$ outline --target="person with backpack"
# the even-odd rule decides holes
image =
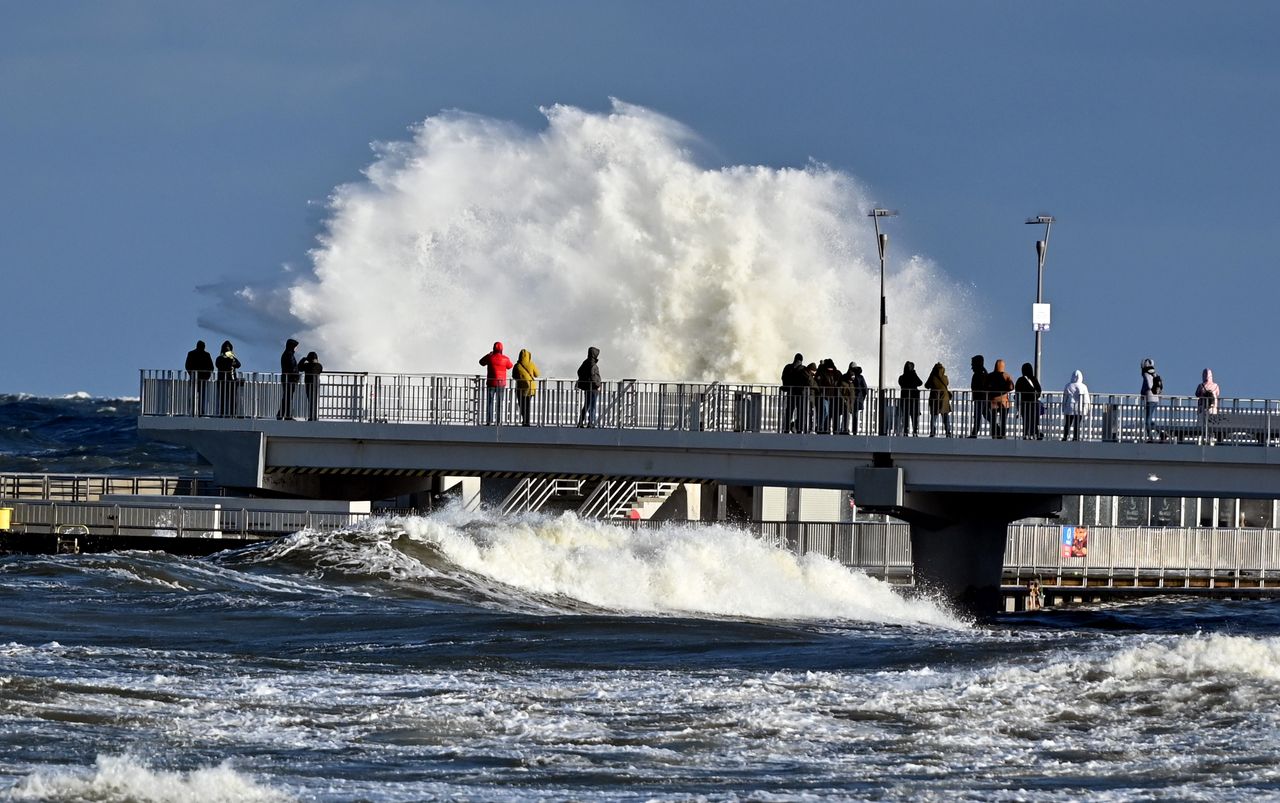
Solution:
[[[1142,381],[1140,395],[1144,404],[1144,430],[1146,442],[1153,442],[1155,438],[1154,417],[1163,389],[1163,379],[1156,373],[1153,359],[1147,358],[1142,361],[1141,366]]]
[[[577,427],[595,427],[597,422],[597,405],[602,385],[601,377],[598,366],[599,349],[593,346],[588,349],[588,355],[578,368],[576,387],[585,393],[577,424]]]
[[[1221,393],[1220,386],[1215,382],[1211,369],[1205,368],[1202,374],[1202,382],[1196,387],[1195,396],[1197,397],[1206,441],[1213,442],[1209,432],[1209,417],[1218,412],[1218,403]]]

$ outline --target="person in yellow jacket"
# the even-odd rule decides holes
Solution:
[[[537,379],[540,375],[537,367],[527,349],[522,349],[513,370],[517,385],[518,404],[523,426],[530,427],[530,413],[532,397],[537,393]]]

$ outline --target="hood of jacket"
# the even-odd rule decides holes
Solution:
[[[1083,382],[1083,374],[1081,370],[1077,370],[1073,372],[1071,380],[1072,383],[1079,383]]]
[[[904,365],[904,373],[909,373],[915,371],[915,367],[913,362],[907,361]]]
[[[1211,369],[1205,368],[1202,373],[1202,379],[1205,384],[1214,382],[1213,374]]]
[[[495,341],[493,345],[493,351],[497,353],[503,353],[503,343],[499,341]]]
[[[997,373],[1003,373],[1005,370],[1005,361],[1002,359],[997,359],[995,363],[994,371]]]
[[[297,340],[291,338],[287,340],[285,348],[287,350],[291,350],[296,349],[299,344]]]
[[[945,380],[947,378],[945,368],[942,363],[938,362],[933,367],[930,374],[931,379],[935,377]]]
[[[527,365],[531,363],[531,353],[526,349],[521,349],[519,353],[517,362],[523,365]]]
[[[1151,358],[1147,358],[1142,361],[1141,366],[1141,370],[1143,373],[1154,372],[1155,368],[1153,360]]]
[[[598,361],[599,351],[598,347],[589,347],[588,352],[588,359],[594,362]]]
[[[1032,364],[1028,362],[1023,364],[1021,368],[1021,376],[1027,377],[1034,378],[1034,368]]]

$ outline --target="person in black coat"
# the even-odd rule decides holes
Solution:
[[[277,415],[277,419],[293,419],[293,398],[299,379],[298,363],[295,351],[299,343],[295,339],[289,338],[286,343],[285,348],[280,357],[280,378],[282,389],[282,398],[280,408]]]
[[[898,381],[901,391],[901,395],[899,400],[901,421],[900,428],[901,433],[908,436],[913,435],[919,435],[918,426],[920,411],[920,388],[923,383],[915,369],[913,362],[907,361],[904,366],[904,370]]]
[[[869,395],[869,387],[863,373],[863,369],[855,362],[851,362],[845,377],[848,383],[852,410],[852,419],[851,434],[857,435],[859,422],[866,400]]]
[[[969,438],[976,438],[983,422],[988,422],[990,413],[989,392],[989,379],[988,372],[985,367],[985,361],[983,355],[975,355],[971,360],[972,376],[971,387],[973,411],[973,422]]]
[[[602,383],[598,365],[599,349],[591,346],[588,350],[588,355],[578,369],[576,387],[585,394],[577,425],[579,427],[596,427],[596,409]]]
[[[1040,400],[1042,393],[1042,388],[1034,373],[1034,369],[1031,363],[1024,363],[1021,368],[1022,373],[1014,386],[1018,396],[1019,409],[1023,424],[1023,439],[1043,439],[1040,429]]]
[[[218,416],[235,416],[239,414],[237,399],[238,381],[237,372],[241,365],[233,350],[233,344],[229,341],[224,341],[220,349],[220,353],[215,362],[217,372]]]
[[[784,406],[782,422],[782,432],[800,432],[802,428],[801,423],[801,412],[803,408],[803,393],[807,384],[804,374],[803,354],[796,353],[793,361],[783,368],[781,376],[782,391],[784,399]]]
[[[205,391],[208,382],[213,375],[214,365],[212,357],[206,349],[205,342],[201,340],[196,343],[196,348],[188,352],[184,367],[187,372],[192,390],[193,414],[197,416],[203,415]]]
[[[308,353],[304,359],[298,363],[298,368],[303,377],[304,387],[306,392],[307,420],[314,421],[318,419],[318,411],[320,384],[320,375],[323,371],[323,367],[319,360],[316,352],[312,351]]]

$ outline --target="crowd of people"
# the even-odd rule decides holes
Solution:
[[[842,373],[831,359],[805,365],[803,355],[798,352],[780,373],[784,398],[781,431],[857,435],[870,390],[860,368],[855,361]],[[993,439],[1006,438],[1010,413],[1015,409],[1023,424],[1022,439],[1043,440],[1044,391],[1031,363],[1023,363],[1017,381],[1008,374],[1004,359],[998,359],[989,371],[983,354],[971,358],[970,402],[972,406],[971,429],[966,437],[977,438],[985,427]],[[951,424],[952,392],[944,364],[936,362],[926,379],[922,381],[913,362],[907,360],[897,381],[898,397],[880,412],[881,433],[919,437],[922,396],[927,393],[930,436],[954,437]],[[1080,440],[1080,426],[1089,413],[1093,401],[1081,370],[1074,370],[1062,393],[1063,440]],[[1149,442],[1157,439],[1155,416],[1163,390],[1163,380],[1155,370],[1154,360],[1147,358],[1140,363],[1141,383],[1139,394],[1144,405],[1144,436]],[[1195,392],[1202,414],[1216,414],[1221,393],[1210,369],[1205,369]]]
[[[858,435],[870,390],[861,366],[852,361],[843,373],[830,358],[806,364],[799,352],[782,370],[782,432]],[[1011,410],[1022,419],[1022,439],[1043,440],[1044,392],[1031,363],[1023,363],[1016,381],[1009,375],[1004,359],[997,359],[989,371],[983,354],[971,358],[970,402],[972,410],[969,438],[977,438],[985,427],[991,438],[1005,439]],[[953,396],[945,366],[938,361],[922,381],[913,362],[907,360],[897,381],[898,397],[880,411],[881,433],[920,437],[921,404],[927,400],[929,420],[928,436],[952,437]],[[230,341],[223,342],[216,360],[200,340],[186,358],[194,414],[206,415],[208,382],[214,380],[214,415],[240,416],[241,364]],[[485,425],[503,421],[503,409],[510,378],[514,379],[515,396],[522,426],[531,426],[532,403],[541,374],[528,349],[521,349],[514,363],[504,352],[503,342],[494,342],[492,349],[478,360],[486,368]],[[281,401],[276,418],[294,420],[298,384],[303,384],[304,414],[307,420],[318,419],[322,365],[315,350],[300,360],[295,356],[300,342],[289,337],[280,358]],[[575,388],[583,394],[576,427],[597,427],[597,410],[602,384],[598,362],[600,350],[592,345],[578,369]],[[1080,428],[1093,403],[1082,372],[1076,369],[1062,391],[1063,440],[1080,440]],[[1140,364],[1145,439],[1156,440],[1155,414],[1165,387],[1152,359],[1146,358]],[[1202,414],[1217,413],[1221,389],[1207,368],[1195,392]]]

